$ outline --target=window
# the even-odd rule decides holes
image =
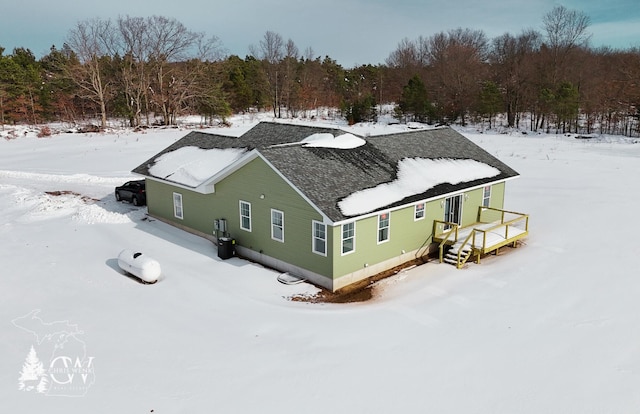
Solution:
[[[284,212],[272,209],[271,212],[271,235],[272,239],[282,242],[284,242]]]
[[[420,220],[424,218],[425,216],[425,203],[420,203],[415,205],[414,216],[414,220]]]
[[[347,254],[353,252],[355,249],[355,222],[350,222],[352,223],[347,223],[342,225],[342,255]]]
[[[173,199],[174,215],[176,218],[183,219],[183,209],[182,194],[173,192]]]
[[[390,214],[387,212],[379,215],[378,218],[378,243],[385,242],[389,240],[389,230]]]
[[[251,204],[244,201],[240,201],[240,228],[247,231],[251,231]]]
[[[317,221],[313,221],[313,243],[312,250],[315,253],[327,256],[326,255],[326,225]]]
[[[490,205],[491,190],[491,186],[485,186],[483,190],[483,204],[481,204],[485,207],[489,207]]]

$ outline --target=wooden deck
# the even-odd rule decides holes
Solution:
[[[501,247],[508,245],[516,246],[518,240],[528,236],[528,224],[529,218],[527,214],[520,213],[490,208],[480,207],[478,214],[478,221],[470,226],[461,227],[454,223],[439,221],[434,222],[433,242],[439,243],[439,251],[440,261],[453,264],[460,269],[470,257],[476,257],[476,263],[480,263],[480,256],[496,251]],[[449,248],[446,255],[445,248]]]

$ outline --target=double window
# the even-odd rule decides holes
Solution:
[[[183,219],[183,207],[182,194],[173,192],[173,200],[174,216],[179,219]]]
[[[389,240],[389,234],[390,216],[389,212],[385,212],[378,215],[378,236],[377,240],[379,244]]]
[[[271,209],[271,235],[272,239],[282,242],[284,242],[284,214],[282,211]]]
[[[425,215],[425,203],[423,202],[415,205],[414,210],[414,219],[415,221],[419,220],[424,219]]]
[[[314,253],[326,256],[326,225],[320,222],[314,221],[312,223],[312,230],[313,234],[312,247]]]
[[[251,223],[251,204],[244,201],[239,201],[240,219],[240,228],[247,231],[251,231],[252,228]]]
[[[482,205],[485,207],[489,207],[490,206],[491,190],[491,186],[485,186],[483,190],[483,201]]]
[[[346,223],[342,225],[342,255],[347,254],[355,251],[355,222],[349,222],[351,223]]]

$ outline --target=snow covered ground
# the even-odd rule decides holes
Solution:
[[[282,285],[274,272],[236,258],[220,261],[212,243],[147,218],[144,210],[114,200],[113,187],[131,178],[130,170],[188,132],[170,129],[144,133],[64,134],[42,139],[29,136],[0,141],[0,400],[1,412],[94,413],[327,413],[628,413],[640,410],[640,278],[635,260],[640,254],[638,213],[640,165],[640,146],[625,138],[605,137],[582,140],[561,136],[461,132],[523,175],[507,184],[507,209],[531,214],[530,236],[522,248],[506,250],[462,270],[434,262],[405,271],[378,284],[372,301],[347,304],[314,304],[287,300],[294,294],[313,294],[317,289],[307,284]],[[162,276],[157,284],[142,285],[120,273],[116,257],[125,247],[141,251],[162,263]],[[380,133],[391,127],[372,125],[346,128],[355,134]],[[38,360],[49,372],[45,386],[35,387]],[[238,135],[252,123],[236,121]]]

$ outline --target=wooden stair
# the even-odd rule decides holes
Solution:
[[[473,252],[470,245],[468,244],[464,246],[462,242],[455,242],[447,251],[443,257],[443,262],[450,264],[458,268],[462,268],[464,264]]]
[[[434,221],[433,236],[433,241],[438,244],[440,263],[445,262],[455,266],[459,269],[464,267],[465,263],[473,256],[477,264],[482,256],[491,252],[497,252],[500,247],[510,245],[516,248],[518,240],[528,236],[528,230],[529,216],[526,214],[486,207],[479,207],[478,221],[469,226],[462,228],[459,224],[437,220]]]

